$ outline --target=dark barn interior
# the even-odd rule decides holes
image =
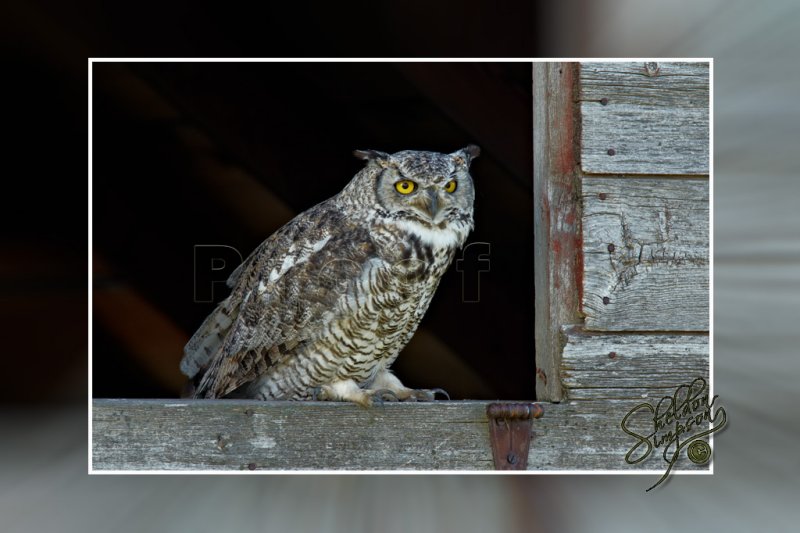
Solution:
[[[184,343],[216,304],[206,301],[213,280],[230,272],[239,258],[230,248],[215,248],[226,267],[211,273],[203,250],[195,273],[195,245],[225,245],[247,256],[260,242],[295,215],[338,192],[363,165],[352,154],[353,149],[453,151],[474,142],[483,150],[471,167],[476,189],[475,229],[467,242],[489,243],[490,270],[480,274],[479,302],[464,302],[462,275],[453,264],[443,280],[417,333],[393,367],[407,386],[445,388],[453,399],[533,399],[535,395],[533,265],[531,70],[530,63],[190,63],[95,63],[93,67],[92,169],[93,285],[93,393],[95,397],[176,397],[185,381],[178,369]],[[227,287],[214,283],[214,303],[227,296]]]

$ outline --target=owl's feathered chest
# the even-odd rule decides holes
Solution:
[[[304,398],[311,394],[310,387],[335,380],[351,379],[362,385],[370,383],[381,370],[389,367],[413,335],[426,311],[442,276],[452,261],[459,242],[454,238],[435,241],[402,225],[378,224],[370,227],[368,249],[372,251],[359,267],[361,273],[353,278],[337,302],[322,319],[319,327],[309,341],[299,346],[285,364],[278,365],[254,385],[263,398]],[[288,385],[293,380],[302,386]],[[312,369],[305,374],[303,368]]]
[[[329,347],[342,358],[336,366],[337,377],[354,379],[359,383],[368,383],[381,368],[388,368],[413,335],[426,311],[441,279],[452,261],[459,242],[455,237],[433,240],[402,225],[392,224],[380,224],[369,228],[374,254],[339,303],[321,340],[321,345]]]
[[[452,228],[432,229],[405,221],[380,224],[372,228],[371,234],[378,256],[388,264],[396,282],[401,285],[423,286],[432,284],[434,289],[452,261],[456,250],[462,245],[466,235],[462,236]]]

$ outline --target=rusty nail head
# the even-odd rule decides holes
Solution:
[[[612,359],[616,358],[617,355],[616,352],[613,351],[608,354],[608,357]]]
[[[599,193],[599,195],[598,195],[600,200],[605,200],[607,198],[607,194],[605,193]]]
[[[616,152],[615,153],[615,149],[611,148],[610,147],[607,151],[607,154],[610,156],[614,156]]]
[[[610,302],[610,298],[606,296],[607,297],[603,297],[602,301],[604,305],[608,305]]]
[[[607,248],[609,252],[613,253],[615,250],[615,246],[613,243],[609,243]]]
[[[509,464],[516,464],[517,460],[517,459],[516,455],[512,452],[507,455],[507,460]]]
[[[608,98],[604,97],[605,98],[601,98],[600,101],[601,105],[605,105],[604,106],[608,104]]]

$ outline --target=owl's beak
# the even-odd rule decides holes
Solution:
[[[434,189],[428,189],[426,196],[426,200],[424,203],[425,210],[429,216],[431,220],[435,219],[440,207],[439,202],[438,192]]]

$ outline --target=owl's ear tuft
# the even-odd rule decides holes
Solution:
[[[390,157],[389,154],[380,151],[372,150],[354,150],[353,155],[358,158],[364,160],[368,161],[375,160],[386,160]]]
[[[455,159],[460,161],[467,166],[471,165],[471,161],[479,156],[481,151],[477,145],[471,144],[466,147],[452,154],[451,154]]]

